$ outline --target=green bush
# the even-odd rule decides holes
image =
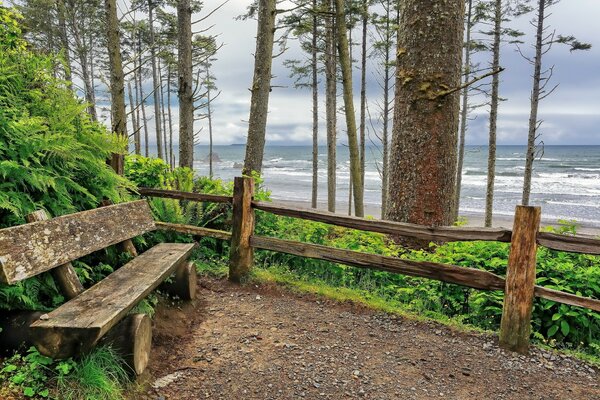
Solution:
[[[127,143],[115,135],[110,134],[102,124],[92,121],[85,111],[85,107],[67,87],[67,83],[54,77],[53,70],[55,64],[52,59],[28,50],[26,42],[22,38],[18,22],[18,14],[0,6],[0,228],[24,223],[26,215],[37,209],[46,209],[51,217],[97,207],[104,198],[119,202],[129,197],[127,191],[132,186],[126,179],[115,174],[105,162],[112,153],[125,153]],[[64,301],[49,276],[42,275],[13,286],[0,285],[0,309],[46,309],[54,307]]]

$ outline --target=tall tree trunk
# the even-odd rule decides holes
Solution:
[[[207,62],[207,72],[206,70],[207,78],[207,112],[209,132],[209,176],[212,180],[213,176],[213,140],[212,117],[212,111],[211,100],[212,102],[211,94],[210,75],[210,71]]]
[[[133,93],[130,80],[127,84],[128,88],[128,94],[130,107],[130,111],[132,123],[133,130],[134,146],[134,150],[135,154],[139,155],[141,154],[140,131],[137,118],[136,117],[136,104],[134,101]]]
[[[338,51],[342,73],[343,85],[343,95],[347,129],[349,152],[350,150],[350,164],[351,178],[353,182],[353,187],[355,210],[356,217],[364,217],[363,193],[360,170],[360,159],[354,107],[353,100],[352,74],[348,40],[345,19],[344,0],[335,0],[336,18],[337,42]]]
[[[312,60],[311,64],[312,72],[312,101],[313,105],[312,114],[313,129],[312,146],[312,189],[311,204],[312,208],[318,208],[318,100],[317,51],[318,28],[317,9],[317,0],[313,0],[312,3],[313,12],[312,25]]]
[[[455,209],[454,220],[458,220],[462,181],[462,174],[464,161],[465,147],[465,139],[467,127],[468,109],[468,104],[469,88],[465,87],[462,92],[462,99],[460,125],[458,161],[456,182],[456,190]],[[471,75],[471,67],[470,63],[471,51],[471,42],[472,8],[472,0],[469,0],[468,4],[466,29],[465,46],[464,75],[463,82],[469,82]]]
[[[160,111],[162,127],[161,126],[162,132],[163,141],[164,149],[164,159],[168,165],[172,165],[169,158],[168,145],[167,135],[166,118],[166,114],[164,98],[163,81],[162,70],[160,60],[157,60],[157,65],[159,80],[159,89],[160,107]]]
[[[350,175],[348,186],[348,216],[352,216],[353,202],[353,185],[351,167],[349,171]],[[354,70],[353,69],[353,56],[352,52],[353,48],[352,33],[352,27],[347,27],[349,46],[348,44],[349,53],[350,67],[350,71]]]
[[[531,96],[531,107],[529,123],[527,149],[524,176],[524,185],[523,190],[522,205],[529,206],[530,199],[532,172],[533,174],[533,164],[535,156],[535,143],[537,136],[538,122],[537,118],[540,94],[541,70],[542,65],[543,47],[544,24],[545,14],[546,0],[539,0],[538,5],[537,27],[533,79],[533,86]]]
[[[140,105],[142,116],[142,120],[144,132],[144,153],[145,157],[149,157],[149,132],[147,122],[148,122],[145,105],[145,95],[143,90],[142,69],[143,64],[142,55],[142,50],[141,35],[138,31],[137,43],[138,65],[139,70],[137,76],[138,80],[138,84],[140,99]]]
[[[107,47],[109,58],[110,81],[111,103],[111,111],[112,131],[117,134],[127,139],[128,138],[126,126],[126,115],[124,85],[124,76],[122,64],[120,48],[119,27],[116,5],[116,0],[105,0],[106,22]],[[111,166],[118,174],[122,175],[124,171],[124,158],[123,154],[112,154]]]
[[[70,47],[66,23],[65,7],[64,0],[57,0],[57,10],[59,33],[61,42],[61,46],[65,57],[64,61],[65,65],[64,70],[64,77],[67,82],[67,86],[69,90],[73,90],[71,66]]]
[[[488,165],[485,217],[485,227],[492,227],[493,211],[494,187],[495,179],[496,149],[497,118],[499,103],[499,74],[494,74],[492,78],[492,87],[490,113],[489,134]],[[495,71],[499,70],[500,66],[501,22],[502,24],[502,0],[495,0],[495,12],[493,53],[492,70]]]
[[[381,218],[385,219],[387,215],[387,209],[389,185],[389,126],[390,102],[389,98],[390,84],[390,74],[392,35],[390,28],[390,17],[391,1],[388,0],[386,10],[385,52],[384,81],[383,89],[384,93],[383,116],[382,149],[382,201]]]
[[[444,0],[406,0],[400,3],[400,22],[398,31],[396,85],[393,136],[390,164],[390,192],[388,202],[388,218],[392,220],[428,225],[449,225],[453,224],[456,181],[459,98],[458,93],[444,94],[447,88],[457,88],[460,84],[464,21],[464,2]]]
[[[157,70],[156,49],[155,32],[153,22],[154,24],[154,7],[153,0],[148,0],[148,19],[150,38],[150,49],[153,89],[154,111],[155,128],[157,147],[157,156],[162,159],[164,156],[161,129],[159,89],[159,82]]]
[[[193,85],[192,56],[192,36],[191,17],[192,13],[190,0],[178,0],[177,6],[178,22],[178,60],[179,86],[178,90],[179,102],[179,166],[193,169],[194,151],[194,135],[193,126],[194,122]]]
[[[336,208],[336,176],[337,162],[336,158],[337,134],[337,107],[336,103],[337,91],[337,60],[335,46],[335,29],[333,13],[333,0],[326,0],[328,5],[329,14],[326,18],[326,48],[325,63],[326,85],[326,115],[327,137],[327,152],[328,156],[327,173],[328,199],[328,211],[335,212]]]
[[[248,133],[243,173],[248,175],[254,171],[261,174],[264,151],[269,97],[271,89],[271,75],[276,13],[276,0],[258,0],[258,16],[256,48],[254,59],[254,73],[251,91],[251,100]]]
[[[175,167],[175,164],[173,148],[173,127],[171,105],[171,77],[172,79],[171,63],[168,63],[167,82],[167,108],[168,116],[169,138],[169,157],[171,169]]]
[[[361,54],[361,78],[360,101],[360,124],[359,128],[360,134],[360,172],[362,192],[364,202],[365,172],[365,164],[366,156],[365,152],[366,148],[366,90],[367,48],[368,7],[368,0],[362,0],[362,31]]]

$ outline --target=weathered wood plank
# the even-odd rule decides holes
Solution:
[[[116,246],[121,252],[128,253],[131,258],[136,257],[138,254],[137,250],[131,239],[127,239],[122,242],[116,244]],[[107,199],[102,201],[101,204],[102,207],[113,205],[112,201]]]
[[[233,213],[232,226],[232,233],[230,249],[229,272],[229,280],[236,282],[240,282],[245,278],[253,266],[254,258],[254,252],[252,247],[249,242],[250,238],[254,231],[255,219],[254,211],[252,208],[252,199],[254,188],[254,179],[246,177],[235,177],[234,182]]]
[[[505,294],[499,339],[500,346],[506,349],[524,354],[528,352],[531,326],[531,320],[536,274],[537,234],[539,230],[541,215],[540,207],[517,206],[515,214],[512,239],[508,262]]]
[[[539,232],[537,238],[537,243],[542,246],[552,249],[562,251],[579,253],[596,255],[600,255],[600,239],[590,238],[579,236],[571,236],[563,235],[547,232]]]
[[[51,312],[31,326],[37,349],[43,354],[55,358],[66,358],[91,349],[101,337],[131,310],[136,304],[153,290],[177,268],[181,263],[185,262],[196,244],[175,244],[161,243],[137,257],[77,297]]]
[[[362,218],[341,215],[324,211],[300,208],[274,203],[253,201],[253,208],[283,216],[299,218],[365,231],[375,232],[437,242],[466,241],[489,241],[510,242],[511,231],[501,228],[442,227],[429,227],[420,225],[380,220],[370,220]]]
[[[36,222],[0,230],[0,282],[11,284],[31,277],[91,253],[155,229],[155,224],[147,202],[141,200],[133,202],[114,205],[63,216],[44,221]]]
[[[167,230],[202,237],[210,237],[218,239],[227,240],[231,240],[232,235],[230,232],[201,227],[180,224],[168,223],[156,221],[156,228],[159,230]]]
[[[593,310],[600,313],[600,300],[581,296],[539,286],[535,286],[534,291],[535,296],[564,304],[581,307]]]
[[[483,290],[504,290],[505,280],[501,277],[486,271],[451,265],[428,262],[406,260],[392,257],[373,254],[367,254],[343,249],[339,249],[318,245],[258,236],[252,236],[250,240],[251,245],[258,248],[290,254],[298,256],[329,261],[362,268],[375,269],[417,277],[429,278]]]
[[[149,188],[138,188],[138,193],[144,196],[157,197],[202,202],[227,203],[232,203],[233,199],[233,196],[218,195],[198,193],[168,190]]]
[[[61,291],[67,300],[72,299],[84,291],[84,288],[76,273],[72,264],[68,262],[51,270],[51,273]],[[29,223],[48,220],[48,215],[45,210],[38,210],[25,217]]]

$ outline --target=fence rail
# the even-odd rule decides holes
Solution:
[[[539,231],[540,219],[540,208],[517,206],[513,230],[499,228],[433,227],[379,220],[372,220],[267,202],[252,201],[254,184],[251,178],[235,178],[234,196],[224,196],[145,188],[138,189],[141,195],[191,201],[229,203],[233,205],[233,228],[231,232],[186,225],[157,222],[157,229],[174,231],[202,237],[210,237],[231,241],[230,260],[230,279],[239,281],[252,269],[254,248],[343,264],[360,268],[366,268],[437,280],[482,290],[501,290],[505,294],[499,343],[505,348],[523,353],[528,350],[533,296],[569,305],[583,307],[600,313],[600,300],[580,296],[535,285],[536,250],[539,245],[555,250],[600,255],[600,240],[579,236],[568,236]],[[506,278],[483,270],[453,265],[411,260],[334,248],[325,246],[254,235],[254,210],[259,210],[281,216],[292,217],[354,229],[436,242],[469,241],[490,241],[505,242],[511,245]]]

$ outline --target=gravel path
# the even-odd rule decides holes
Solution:
[[[312,296],[295,294],[274,286],[234,286],[225,281],[201,278],[198,301],[177,308],[162,308],[158,311],[154,333],[155,343],[148,375],[148,390],[132,399],[174,400],[197,399],[420,399],[600,399],[600,374],[594,368],[566,356],[534,350],[529,357],[507,354],[498,348],[493,337],[461,332],[433,323],[422,323],[371,311],[355,305],[342,304]]]

